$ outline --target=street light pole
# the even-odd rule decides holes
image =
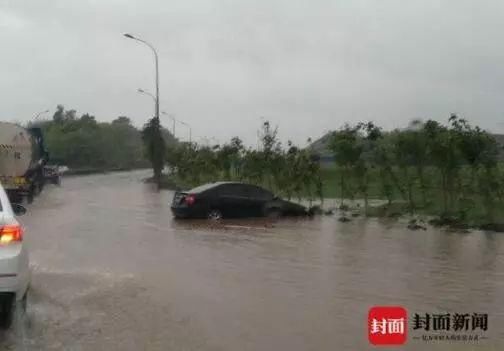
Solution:
[[[137,92],[140,93],[150,96],[152,98],[155,103],[156,101],[156,97],[151,93],[145,90],[139,88],[138,90],[137,88]]]
[[[156,87],[155,108],[155,116],[158,120],[159,122],[159,74],[158,59],[158,55],[156,50],[151,44],[144,40],[139,38],[134,37],[133,35],[125,33],[124,36],[130,39],[132,39],[140,42],[146,45],[153,51],[155,60],[155,83]]]
[[[189,128],[189,143],[193,142],[192,141],[192,130],[189,124],[186,123],[182,121],[178,121],[182,124]]]
[[[176,122],[181,122],[177,120],[173,117],[173,115],[172,114],[168,114],[168,113],[164,111],[160,112],[164,115],[165,115],[173,121],[172,133],[174,138],[175,138],[175,132]]]
[[[141,88],[137,89],[137,92],[143,94],[150,96],[153,100],[155,104],[156,107],[156,97],[151,93],[143,89],[139,89]]]
[[[152,164],[154,178],[159,190],[161,183],[162,172],[165,162],[164,156],[165,152],[160,123],[159,112],[159,104],[160,100],[159,95],[159,74],[158,55],[156,50],[153,45],[143,39],[137,38],[130,34],[124,34],[125,37],[131,39],[138,41],[148,46],[154,54],[155,62],[155,83],[156,87],[155,104],[155,116],[149,120],[150,134],[149,140],[147,141],[149,148],[149,158]]]

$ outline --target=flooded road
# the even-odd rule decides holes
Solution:
[[[409,339],[406,350],[504,350],[504,235],[479,232],[467,234],[447,233],[435,230],[413,232],[405,230],[405,224],[358,219],[350,223],[339,223],[336,216],[314,218],[310,220],[282,220],[270,225],[262,221],[230,222],[228,227],[208,227],[202,222],[175,222],[169,210],[172,193],[168,191],[156,193],[140,182],[147,172],[131,172],[64,179],[62,188],[49,187],[29,208],[29,213],[21,219],[26,228],[26,239],[30,247],[32,268],[32,288],[27,315],[11,330],[0,335],[0,350],[199,350],[260,351],[357,350],[372,349],[367,340],[367,312],[372,305],[402,305],[411,313],[489,313],[487,339],[476,343],[450,342],[427,342]]]

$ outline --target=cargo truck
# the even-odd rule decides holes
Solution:
[[[44,167],[48,161],[49,157],[44,145],[43,135],[40,128],[24,128],[16,124],[4,122],[0,122],[0,182],[3,186],[12,202],[21,203],[25,198],[28,202],[32,202],[35,195],[42,191],[44,184]]]

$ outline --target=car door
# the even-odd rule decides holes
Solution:
[[[241,184],[226,184],[219,187],[219,206],[221,211],[225,217],[246,217],[252,215],[250,214],[251,208],[250,203],[245,186]]]
[[[247,188],[250,206],[250,210],[253,216],[264,216],[264,208],[265,204],[273,198],[273,194],[270,192],[260,187],[252,185],[248,185]]]

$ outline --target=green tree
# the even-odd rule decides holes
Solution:
[[[65,116],[64,110],[64,106],[62,105],[57,105],[57,107],[56,111],[53,116],[53,121],[56,123],[61,123],[64,119],[64,114]]]
[[[273,185],[274,178],[278,176],[278,172],[280,171],[280,168],[276,162],[278,160],[278,156],[281,151],[281,145],[278,139],[278,127],[272,128],[269,121],[265,121],[262,126],[260,133],[260,138],[262,146],[260,154],[263,171],[266,177],[265,181],[270,189],[274,186]]]
[[[424,128],[427,136],[429,151],[429,158],[431,162],[439,171],[441,175],[441,187],[443,199],[443,216],[453,214],[455,184],[460,164],[460,160],[456,145],[456,137],[453,131],[433,120],[428,120],[425,124]],[[452,115],[449,120],[451,122],[458,117],[456,115]]]
[[[45,138],[46,146],[50,154],[50,162],[69,166],[74,169],[94,169],[98,170],[117,169],[127,169],[147,166],[148,162],[144,155],[141,132],[131,125],[131,121],[125,116],[120,117],[110,123],[97,122],[95,117],[86,113],[79,117],[75,110],[66,111],[62,105],[58,105],[52,119],[35,121],[30,125],[35,125],[41,128]]]
[[[359,142],[359,127],[353,127],[349,125],[345,125],[340,131],[333,132],[329,146],[334,155],[335,161],[339,169],[339,180],[341,201],[341,205],[344,205],[344,200],[347,196],[354,197],[354,193],[351,189],[349,182],[360,158],[362,151],[362,146]]]
[[[161,178],[161,174],[164,167],[165,159],[166,145],[161,133],[161,127],[160,123],[159,118],[153,117],[145,124],[142,133],[142,139],[144,142],[147,157],[151,163],[156,184],[159,186]]]

